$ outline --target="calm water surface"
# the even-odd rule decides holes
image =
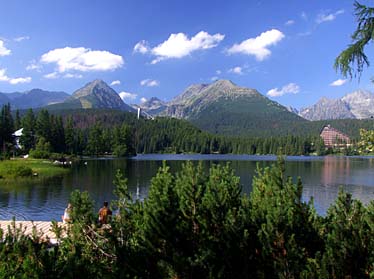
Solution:
[[[82,162],[73,164],[71,172],[64,176],[37,182],[31,182],[23,184],[6,185],[0,184],[0,220],[11,219],[13,215],[19,220],[60,220],[63,211],[67,204],[71,191],[75,189],[87,190],[96,202],[97,210],[103,201],[114,199],[113,192],[114,187],[112,182],[117,169],[121,169],[128,179],[129,188],[135,198],[143,199],[147,196],[151,178],[155,175],[163,160],[166,160],[172,172],[178,171],[186,160],[190,160],[197,164],[201,160],[206,170],[213,164],[230,162],[235,172],[239,176],[245,192],[249,193],[251,189],[251,181],[256,169],[256,163],[262,167],[271,165],[276,160],[276,156],[223,155],[168,155],[151,154],[147,155],[141,155],[128,159],[103,159],[87,160],[87,165]],[[357,198],[366,203],[374,198],[374,157],[286,157],[286,171],[289,176],[302,178],[304,188],[303,193],[304,200],[308,200],[312,195],[318,213],[323,215],[336,197],[340,186]]]

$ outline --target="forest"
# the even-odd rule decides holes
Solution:
[[[202,166],[187,162],[179,173],[173,174],[165,163],[152,180],[148,197],[143,202],[133,199],[127,188],[127,181],[118,170],[114,180],[116,200],[111,201],[110,206],[114,213],[107,227],[97,225],[97,215],[93,212],[94,204],[88,192],[73,191],[70,198],[72,222],[64,229],[53,223],[53,230],[58,237],[58,245],[52,245],[42,240],[37,231],[31,236],[22,235],[22,230],[14,225],[6,229],[0,229],[0,278],[7,278],[374,278],[374,202],[365,206],[342,191],[323,217],[316,214],[312,199],[306,203],[302,198],[302,180],[285,176],[284,160],[280,157],[273,166],[262,169],[258,167],[256,175],[253,180],[253,192],[248,196],[242,193],[239,178],[234,175],[230,166],[215,165],[206,174]],[[64,230],[67,236],[63,237]]]
[[[4,105],[1,110],[0,129],[0,142],[2,159],[15,155],[29,154],[35,158],[59,158],[62,154],[80,156],[100,156],[107,155],[120,157],[134,155],[140,153],[165,153],[238,154],[276,154],[280,151],[286,155],[323,155],[337,152],[345,154],[355,154],[354,149],[336,150],[326,149],[319,135],[320,130],[326,122],[315,123],[311,121],[305,128],[305,136],[297,135],[297,125],[294,133],[284,136],[246,137],[217,135],[200,130],[185,120],[161,117],[151,120],[143,118],[137,119],[136,114],[113,110],[79,110],[57,111],[52,112],[42,109],[35,111],[31,109],[21,112],[12,112],[9,105]],[[367,122],[347,121],[335,121],[337,128],[346,126],[355,131],[353,139],[358,139],[359,129],[366,126]],[[15,149],[15,138],[11,135],[19,128],[23,128],[19,142],[21,149]]]

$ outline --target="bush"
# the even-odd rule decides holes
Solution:
[[[42,150],[37,150],[31,149],[29,153],[30,157],[38,159],[49,159],[50,157],[50,152],[49,152]]]
[[[15,168],[11,170],[11,174],[15,177],[28,177],[32,176],[33,173],[31,168],[26,166],[16,166]]]
[[[7,235],[0,229],[0,278],[194,278],[374,278],[374,201],[367,206],[352,199],[351,195],[341,192],[336,202],[330,208],[325,217],[316,215],[312,202],[307,203],[302,200],[302,184],[299,179],[296,183],[285,175],[284,162],[281,158],[278,163],[270,168],[258,169],[253,181],[253,190],[250,197],[242,195],[239,180],[229,166],[213,166],[207,174],[201,163],[196,166],[189,162],[175,175],[165,163],[152,180],[148,197],[142,202],[133,200],[127,186],[127,180],[118,172],[115,178],[117,201],[111,202],[116,212],[107,228],[98,228],[95,224],[94,204],[87,192],[73,191],[69,200],[72,205],[72,222],[68,227],[59,228],[53,223],[59,245],[52,248],[41,242],[40,238],[23,236],[21,230],[12,229]],[[61,237],[64,230],[68,237]]]

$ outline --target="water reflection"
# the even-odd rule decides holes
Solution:
[[[88,160],[86,165],[82,162],[74,164],[70,173],[64,176],[46,180],[30,181],[26,183],[14,183],[7,185],[0,184],[0,219],[9,219],[14,215],[17,219],[46,220],[54,219],[59,220],[68,201],[70,193],[75,189],[89,192],[91,196],[96,202],[97,210],[103,201],[114,199],[113,191],[114,187],[112,183],[117,169],[121,170],[128,179],[129,189],[134,196],[143,199],[147,196],[152,177],[162,165],[162,161],[166,160],[172,172],[178,171],[186,160],[191,160],[196,165],[200,159],[206,172],[212,164],[229,162],[240,179],[244,192],[250,193],[252,188],[251,183],[256,170],[256,166],[265,167],[274,163],[277,158],[273,156],[223,155],[143,155],[130,159],[102,160]],[[308,201],[313,195],[318,214],[324,214],[329,206],[335,199],[340,187],[352,193],[354,197],[367,203],[374,198],[374,158],[349,157],[288,157],[286,163],[286,174],[295,178],[301,177],[304,185],[303,198]]]

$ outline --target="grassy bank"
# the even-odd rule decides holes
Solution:
[[[36,177],[39,178],[46,178],[55,176],[63,174],[69,171],[69,168],[64,168],[59,165],[55,165],[50,161],[43,159],[24,159],[18,158],[16,159],[0,161],[0,181],[18,179],[27,179]]]

